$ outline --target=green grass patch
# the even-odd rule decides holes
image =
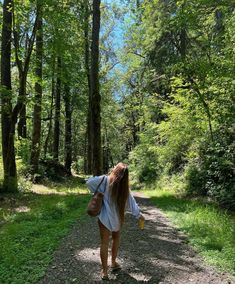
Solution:
[[[222,211],[211,204],[203,204],[203,202],[181,198],[174,191],[154,190],[147,190],[146,193],[157,207],[163,210],[172,222],[189,236],[190,243],[196,248],[203,257],[207,263],[214,265],[222,271],[226,271],[235,275],[235,218]]]
[[[1,245],[0,256],[0,283],[9,283],[13,284],[22,283],[34,283],[44,275],[46,268],[51,260],[53,253],[58,246],[62,238],[66,235],[73,224],[78,220],[84,221],[86,217],[85,208],[90,197],[86,194],[87,192],[84,185],[77,183],[77,178],[73,179],[68,179],[66,183],[62,185],[53,184],[55,191],[58,187],[59,194],[51,194],[49,190],[46,194],[41,194],[29,192],[15,195],[1,195],[0,224],[0,241]],[[73,193],[69,193],[71,184],[73,185]]]

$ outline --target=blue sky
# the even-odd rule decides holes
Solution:
[[[112,38],[112,46],[114,50],[115,54],[116,53],[122,49],[124,45],[124,39],[125,27],[125,23],[126,19],[130,16],[128,12],[124,15],[124,19],[116,20],[116,23],[114,28],[111,34]],[[115,3],[115,5],[119,6],[123,8],[127,7],[128,4],[127,4],[126,0],[115,0],[117,1],[109,0],[103,0],[103,3],[107,5],[111,5]],[[120,63],[116,65],[115,66],[110,73],[111,77],[114,74],[115,70],[123,71],[126,69],[125,66]]]

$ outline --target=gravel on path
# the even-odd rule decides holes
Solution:
[[[121,236],[120,252],[118,260],[122,267],[122,270],[115,274],[110,274],[110,279],[109,283],[123,283],[184,284],[235,284],[235,278],[227,273],[219,273],[213,268],[205,264],[195,251],[189,245],[186,236],[172,225],[162,212],[151,204],[150,199],[139,193],[134,193],[135,197],[146,219],[144,231],[138,228],[136,219],[127,213],[126,220]],[[86,222],[81,223],[79,221],[73,228],[69,235],[64,238],[58,250],[55,252],[53,260],[48,268],[45,277],[37,283],[39,284],[59,284],[80,283],[78,284],[108,282],[100,280],[100,273],[101,269],[99,253],[99,235],[97,222],[97,218],[88,217]]]

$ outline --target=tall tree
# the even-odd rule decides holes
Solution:
[[[84,48],[85,64],[87,81],[88,91],[88,110],[87,121],[86,146],[85,144],[86,150],[86,158],[84,163],[85,165],[85,171],[90,174],[92,173],[92,168],[93,168],[92,164],[93,160],[93,142],[92,144],[93,139],[92,122],[92,112],[91,108],[92,98],[91,90],[90,75],[90,55],[89,34],[89,19],[90,13],[88,3],[88,1],[84,1]]]
[[[49,143],[52,129],[53,115],[53,109],[55,93],[55,59],[53,59],[52,67],[51,90],[51,98],[49,112],[48,111],[49,118],[49,122],[47,130],[47,134],[45,139],[44,148],[44,160],[47,156],[48,147]]]
[[[54,127],[54,131],[53,150],[53,157],[55,161],[58,161],[59,159],[59,150],[60,132],[60,120],[61,102],[61,58],[59,55],[57,58],[57,77],[56,81],[55,100],[55,112]]]
[[[42,97],[42,70],[43,48],[43,35],[42,24],[43,26],[42,19],[42,2],[41,4],[39,0],[37,2],[37,12],[38,18],[37,25],[36,30],[37,28],[36,39],[36,64],[35,73],[37,81],[36,80],[35,87],[35,96],[33,116],[33,129],[32,138],[31,159],[32,172],[37,172],[40,152],[41,136],[41,119]]]
[[[91,96],[92,123],[93,143],[93,173],[95,175],[99,175],[102,171],[102,162],[101,139],[101,116],[100,114],[101,110],[100,101],[101,103],[101,98],[99,90],[99,42],[100,20],[100,0],[93,0],[93,10],[92,33],[91,56],[91,67],[90,74]]]
[[[17,191],[17,177],[15,157],[14,143],[15,125],[12,119],[12,97],[11,74],[11,47],[12,25],[12,0],[4,0],[3,7],[3,15],[2,36],[1,59],[1,109],[2,139],[2,147],[3,163],[4,173],[3,190],[8,192],[13,191]]]
[[[30,32],[28,29],[28,22],[22,29],[21,23],[17,19],[17,10],[21,6],[13,7],[13,32],[14,38],[15,56],[16,64],[18,68],[19,76],[19,93],[18,98],[17,105],[15,109],[15,119],[17,119],[19,113],[18,132],[18,137],[26,138],[27,134],[26,123],[26,85],[29,68],[32,53],[35,40],[38,22],[38,14],[36,14],[32,29]],[[28,11],[28,20],[31,25],[31,23],[32,15]],[[22,9],[26,8],[27,4],[22,5]],[[23,42],[25,46],[21,47],[21,42]],[[23,48],[24,52],[21,52]]]
[[[71,91],[67,82],[65,85],[64,97],[65,111],[65,157],[64,161],[66,172],[67,170],[68,175],[71,175],[72,154],[72,115],[71,96]]]

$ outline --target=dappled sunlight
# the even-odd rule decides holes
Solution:
[[[66,195],[66,192],[59,192],[55,189],[51,189],[44,185],[40,184],[33,184],[31,190],[33,192],[39,194],[53,194]]]
[[[89,192],[86,188],[82,188],[78,183],[77,187],[72,188],[68,186],[65,185],[61,186],[61,185],[59,186],[56,184],[48,186],[43,184],[33,184],[31,190],[33,192],[39,194],[45,195],[54,194],[60,195],[79,194],[88,194]]]
[[[75,252],[75,258],[80,261],[89,262],[93,262],[99,264],[100,262],[99,249],[98,247],[94,249],[90,248],[84,248],[84,249],[79,251],[79,250]]]
[[[139,198],[148,200],[151,198],[143,193],[144,192],[138,191],[132,191],[133,196],[137,198],[139,197]]]
[[[112,273],[109,267],[110,282],[117,283],[173,283],[182,284],[197,283],[193,280],[197,279],[199,283],[207,283],[203,279],[215,279],[214,271],[203,264],[191,247],[187,245],[185,236],[175,228],[171,224],[158,208],[152,206],[149,199],[140,196],[136,198],[141,207],[144,217],[146,218],[144,231],[139,229],[136,219],[128,213],[126,216],[126,221],[122,231],[120,245],[120,250],[117,261],[121,265],[122,269],[116,273]],[[69,279],[72,283],[74,278],[76,283],[96,283],[102,280],[100,278],[101,267],[99,251],[100,237],[96,218],[87,218],[85,222],[73,228],[71,234],[63,241],[47,274],[47,275],[39,284],[56,283],[55,280],[59,279],[61,283],[65,283]],[[109,246],[109,253],[108,264],[110,267],[111,246]]]
[[[19,213],[23,213],[28,212],[32,209],[26,206],[20,206],[14,209],[14,210]]]
[[[168,241],[169,239],[169,232],[164,232],[165,234],[163,235],[161,231],[161,235],[150,235],[149,237],[152,239],[164,241]],[[177,244],[182,242],[181,241],[181,240],[173,238],[171,240],[172,242]]]
[[[235,276],[235,215],[235,175],[234,155],[235,151],[235,0],[214,1],[210,0],[92,0],[27,1],[1,0],[0,69],[1,77],[0,94],[0,283],[50,284],[95,283],[108,278],[106,260],[109,239],[109,272],[111,282],[123,284],[134,283],[165,284],[235,284],[229,273]],[[103,270],[101,275],[100,245]]]
[[[29,214],[30,214],[31,209],[30,198],[28,194],[20,194],[16,196],[6,194],[1,197],[0,206],[0,224],[3,225],[9,222],[13,222],[17,217],[18,216],[25,216]]]
[[[118,261],[121,266],[126,266],[126,270],[121,270],[117,272],[110,275],[110,280],[115,282],[116,281],[122,281],[119,283],[130,283],[143,282],[141,281],[147,282],[151,280],[152,278],[151,274],[141,271],[141,269],[136,266],[135,261],[134,263],[130,254],[128,257],[118,257]],[[89,282],[95,281],[99,281],[100,261],[100,254],[99,247],[91,248],[85,247],[84,249],[78,250],[74,253],[74,257],[79,264],[80,270],[82,266],[83,274],[86,274],[86,271],[89,270]],[[109,256],[111,256],[111,249],[109,249]],[[147,260],[142,260],[145,261]]]
[[[5,195],[1,197],[0,220],[0,231],[1,249],[0,253],[1,263],[0,283],[36,283],[36,280],[32,281],[32,277],[38,281],[38,272],[44,271],[52,257],[61,240],[69,231],[79,218],[80,223],[83,220],[86,206],[88,200],[87,196],[64,195],[52,194],[41,194],[30,192],[14,195]],[[14,274],[9,274],[9,267],[14,263]],[[55,270],[58,266],[57,264],[53,269]],[[55,281],[50,283],[56,283]]]
[[[151,280],[152,277],[150,275],[146,275],[140,272],[141,273],[130,273],[130,276],[137,280],[138,282],[140,281],[149,282],[147,281]]]

